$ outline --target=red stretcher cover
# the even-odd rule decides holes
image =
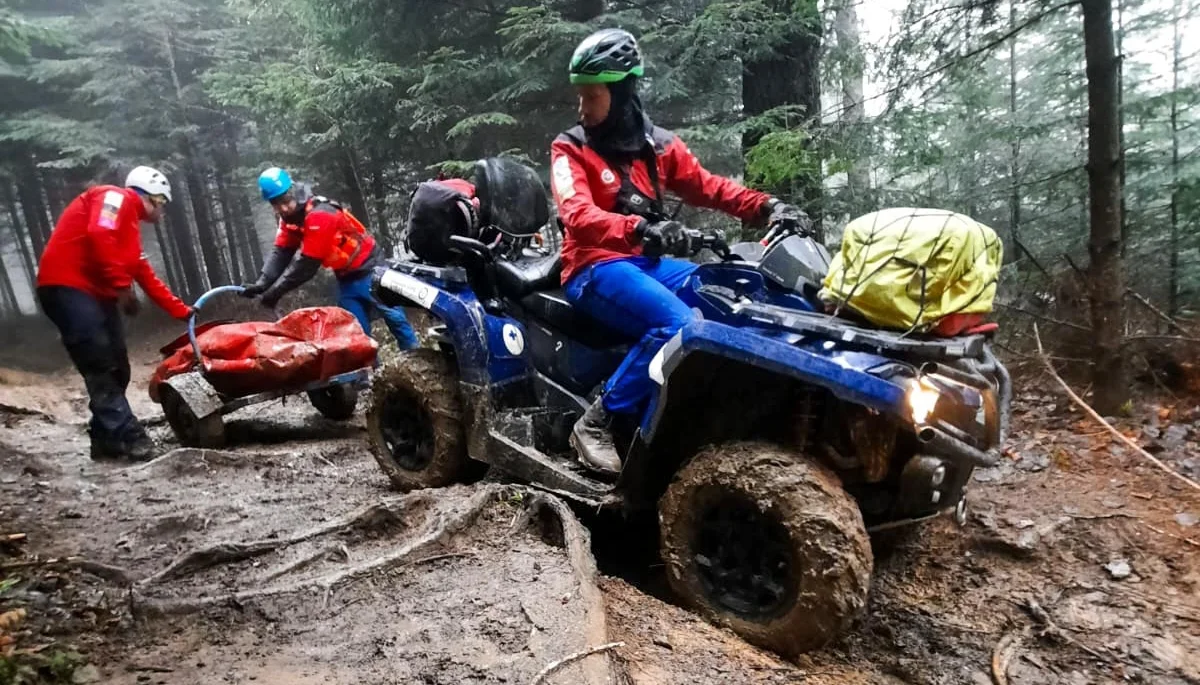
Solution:
[[[300,387],[375,364],[378,344],[363,331],[358,321],[349,311],[336,307],[312,307],[295,310],[276,322],[223,323],[198,327],[197,338],[203,359],[205,377],[219,393],[235,397]],[[173,376],[195,370],[197,360],[185,334],[162,349],[165,358],[156,369],[149,386],[150,398],[159,403],[161,383]]]

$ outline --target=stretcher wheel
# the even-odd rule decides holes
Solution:
[[[215,412],[201,418],[197,417],[194,411],[174,388],[165,384],[162,389],[162,406],[167,421],[181,444],[188,447],[205,448],[219,448],[225,444],[225,429],[222,414]]]
[[[343,421],[352,417],[356,407],[358,398],[357,388],[350,384],[338,384],[310,391],[307,394],[312,405],[326,418],[337,421]]]

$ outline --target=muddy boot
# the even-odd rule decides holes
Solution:
[[[570,443],[585,464],[599,470],[612,473],[619,473],[621,469],[621,461],[617,452],[610,429],[611,417],[602,405],[602,398],[597,398],[573,427]]]
[[[157,447],[148,435],[143,434],[128,444],[126,457],[134,461],[148,461],[157,456]]]
[[[98,438],[93,436],[90,441],[90,458],[93,460],[113,460],[125,458],[127,453],[125,445],[119,442],[105,439]]]

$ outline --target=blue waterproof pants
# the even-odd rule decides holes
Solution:
[[[371,330],[371,314],[377,312],[381,315],[390,331],[395,338],[401,351],[418,347],[418,341],[412,328],[407,319],[403,309],[399,307],[388,307],[379,302],[371,293],[371,272],[355,278],[344,280],[338,278],[338,306],[352,313],[359,321],[364,331],[370,336]]]
[[[655,354],[671,337],[697,315],[675,295],[698,265],[678,259],[639,257],[605,261],[586,268],[566,283],[565,293],[569,301],[585,313],[603,324],[638,340],[617,370],[605,383],[603,400],[604,408],[613,413],[635,413],[643,410],[655,387],[648,374],[648,367]]]

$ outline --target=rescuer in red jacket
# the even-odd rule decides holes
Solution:
[[[60,217],[40,259],[37,277],[37,296],[43,310],[60,331],[62,341],[83,379],[89,396],[91,452],[92,459],[127,457],[142,460],[153,456],[155,446],[132,411],[124,394],[130,381],[130,368],[119,310],[133,316],[139,307],[131,286],[136,282],[156,304],[177,319],[186,320],[192,311],[155,274],[142,249],[139,221],[154,222],[160,220],[164,205],[171,200],[170,184],[162,172],[141,165],[130,172],[123,188],[108,185],[89,188],[71,202]]]
[[[338,289],[338,306],[354,314],[367,335],[371,332],[370,318],[375,311],[380,314],[402,350],[415,348],[418,342],[402,308],[385,306],[372,294],[370,286],[372,270],[380,258],[374,239],[354,216],[335,202],[320,196],[300,197],[287,171],[273,166],[260,174],[259,187],[263,199],[271,204],[280,221],[273,252],[266,260],[257,282],[245,284],[242,295],[251,298],[261,295],[261,302],[272,309],[284,295],[308,281],[324,266],[334,272]]]
[[[689,204],[716,209],[750,222],[807,221],[800,209],[706,171],[676,135],[651,124],[636,93],[637,79],[645,73],[635,38],[625,30],[605,29],[588,36],[575,50],[569,67],[570,79],[578,91],[580,124],[556,138],[551,147],[551,176],[558,211],[564,227],[562,280],[567,298],[587,315],[638,340],[615,374],[606,381],[602,395],[575,424],[571,441],[585,463],[604,471],[620,471],[621,462],[609,430],[611,414],[643,412],[653,389],[647,366],[660,347],[695,315],[675,294],[697,266],[687,261],[661,258],[663,254],[687,255],[690,241],[684,227],[664,214],[661,188],[671,190]]]

